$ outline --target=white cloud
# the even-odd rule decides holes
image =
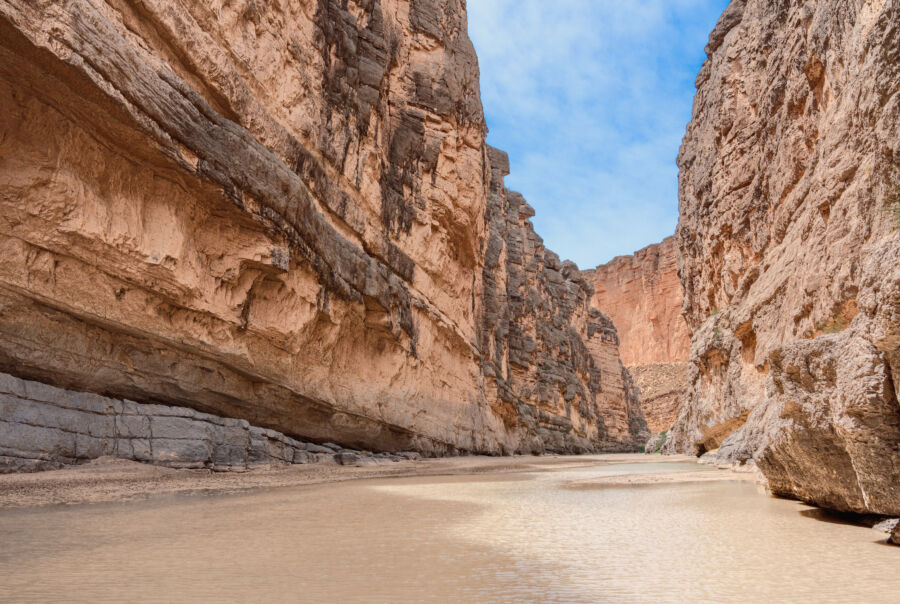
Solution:
[[[728,0],[468,0],[469,32],[479,56],[483,100],[492,144],[509,151],[512,169],[507,185],[522,192],[536,209],[535,226],[550,248],[585,268],[631,252],[673,233],[677,216],[677,191],[675,157],[690,113],[694,78],[702,60],[705,39]]]

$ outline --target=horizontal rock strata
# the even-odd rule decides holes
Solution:
[[[628,367],[638,392],[638,397],[650,431],[656,434],[668,431],[676,420],[689,383],[691,365],[687,361],[676,363],[655,363]]]
[[[698,77],[694,113],[679,156],[681,215],[677,232],[686,317],[693,331],[691,386],[667,445],[668,450],[695,453],[716,449],[722,462],[755,460],[777,494],[844,511],[900,515],[900,410],[896,388],[900,371],[900,228],[889,208],[898,198],[893,172],[900,162],[900,5],[896,2],[733,0],[710,37],[707,60]]]
[[[358,465],[414,458],[418,455],[407,452],[391,455],[376,455],[342,449],[334,445],[300,442],[275,431],[251,426],[244,420],[224,418],[195,411],[189,408],[137,403],[83,392],[68,391],[37,382],[19,379],[7,374],[0,374],[0,473],[53,469],[102,457],[113,457],[178,468],[207,468],[219,471],[245,470],[254,466],[317,463],[339,463],[345,465]]]
[[[624,384],[616,346],[609,338],[598,360],[589,349],[589,297],[578,275],[537,244],[520,202],[509,202],[502,184],[502,157],[486,146],[475,53],[466,33],[465,4],[458,0],[285,3],[1,0],[0,19],[0,370],[28,379],[123,400],[187,407],[308,440],[381,451],[416,450],[433,454],[568,451],[634,447],[644,425],[639,409]]]
[[[620,356],[630,372],[639,391],[640,403],[650,431],[660,433],[669,429],[673,423],[687,387],[690,334],[682,313],[682,293],[678,270],[678,249],[674,237],[668,237],[658,244],[651,245],[630,256],[621,256],[592,270],[583,271],[583,275],[593,289],[591,304],[607,313],[616,326],[621,341]]]
[[[682,314],[682,293],[678,270],[678,248],[674,237],[668,237],[660,243],[651,245],[628,256],[620,256],[592,270],[583,271],[585,279],[593,286],[591,304],[607,313],[616,325],[622,343],[620,353],[624,364],[629,367],[660,363],[688,362],[690,349],[690,332]]]
[[[492,170],[486,217],[487,242],[483,280],[485,292],[480,347],[484,354],[484,368],[490,398],[496,395],[498,413],[511,425],[524,424],[536,448],[540,444],[552,450],[632,450],[644,438],[645,422],[628,374],[618,355],[619,340],[611,320],[590,305],[590,288],[573,262],[560,262],[556,254],[544,248],[542,239],[535,233],[530,219],[535,213],[520,194],[503,188],[503,176],[509,171],[506,154],[490,148]]]

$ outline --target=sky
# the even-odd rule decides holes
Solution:
[[[729,0],[467,0],[468,28],[479,58],[482,100],[489,132],[488,143],[510,153],[511,174],[505,179],[508,188],[521,192],[537,212],[532,222],[547,247],[584,269],[608,262],[615,256],[629,254],[674,233],[678,215],[676,156],[691,114],[696,76],[705,58],[704,48],[709,34]]]

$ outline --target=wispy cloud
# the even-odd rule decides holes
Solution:
[[[512,171],[506,185],[523,193],[536,210],[535,224],[549,248],[587,268],[631,252],[673,233],[677,219],[677,169],[674,162],[691,110],[695,77],[701,65],[708,34],[729,0],[468,0],[469,33],[478,51],[483,101],[490,134],[488,142],[510,153]]]

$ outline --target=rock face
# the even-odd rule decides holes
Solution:
[[[609,315],[617,327],[622,344],[620,351],[623,363],[628,367],[664,363],[686,362],[689,358],[690,346],[690,333],[682,313],[682,293],[678,270],[678,250],[675,237],[668,237],[661,242],[642,249],[629,256],[619,256],[606,264],[584,272],[584,276],[593,286],[592,304]]]
[[[900,414],[896,384],[900,383],[900,236],[897,223],[885,207],[896,194],[890,173],[900,162],[900,3],[892,0],[820,1],[733,0],[710,37],[707,60],[698,77],[694,113],[678,159],[681,215],[677,232],[686,317],[693,332],[691,385],[666,449],[695,453],[717,449],[720,461],[755,460],[775,493],[846,511],[900,515]]]
[[[682,315],[682,297],[681,284],[678,274],[678,251],[674,237],[670,237],[657,244],[651,245],[630,256],[617,257],[607,264],[582,272],[588,282],[593,285],[592,305],[606,312],[617,327],[621,343],[620,353],[640,392],[640,401],[649,427],[655,434],[667,430],[673,423],[687,387],[690,336],[687,325]]]
[[[508,171],[508,159],[504,153],[489,148],[491,179],[487,201],[486,224],[487,240],[483,274],[484,302],[480,341],[489,399],[496,401],[496,412],[511,425],[526,425],[535,448],[587,450],[630,450],[645,437],[646,425],[630,378],[619,358],[617,332],[609,318],[590,306],[591,289],[574,262],[560,262],[556,254],[544,248],[529,219],[535,213],[520,194],[503,188],[503,177]]]
[[[1,0],[0,13],[0,371],[58,386],[132,401],[188,407],[310,440],[378,450],[512,452],[633,447],[643,432],[643,420],[618,359],[613,329],[596,330],[585,284],[576,271],[542,248],[528,221],[524,201],[503,189],[504,157],[485,146],[477,67],[461,0],[322,0],[304,3]]]
[[[636,386],[641,408],[644,413],[648,427],[655,435],[670,430],[678,415],[689,383],[690,367],[688,361],[678,363],[657,363],[628,367]]]
[[[361,460],[377,463],[387,463],[409,458],[411,453],[385,456],[367,455],[295,440],[275,431],[251,426],[244,420],[219,417],[195,411],[190,408],[138,403],[82,392],[74,392],[0,373],[0,473],[46,470],[102,457],[113,457],[178,468],[208,468],[218,471],[245,470],[252,466],[321,463],[359,464]]]

